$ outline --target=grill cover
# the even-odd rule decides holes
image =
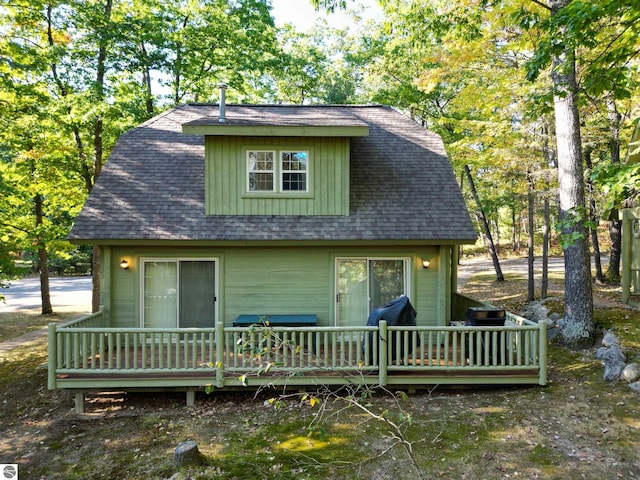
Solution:
[[[389,326],[416,326],[416,311],[410,302],[407,296],[402,295],[388,303],[373,310],[369,316],[367,322],[367,326],[378,326],[381,320],[385,320]],[[404,335],[401,336],[400,347],[400,352],[397,351],[397,342],[394,340],[391,345],[390,358],[393,362],[397,358],[402,358],[406,349],[407,353],[411,353],[413,344],[413,335],[417,336],[417,332],[410,332],[409,337],[408,345],[404,346]],[[369,332],[366,339],[368,343],[369,351],[373,355],[374,332]],[[415,342],[420,342],[418,337]]]

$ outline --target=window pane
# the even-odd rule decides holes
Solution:
[[[177,327],[177,263],[174,261],[163,261],[159,262],[144,262],[144,290],[143,297],[144,307],[143,311],[144,317],[144,327],[155,328],[161,328],[166,327],[173,328]]]
[[[273,191],[274,188],[273,183],[273,174],[269,173],[249,173],[249,191]]]
[[[307,152],[300,152],[286,151],[281,153],[282,187],[282,191],[307,191],[307,180],[308,158]]]
[[[365,326],[368,316],[367,266],[366,260],[340,260],[338,263],[338,326]]]
[[[370,309],[372,310],[387,303],[405,293],[405,285],[404,262],[401,260],[370,260],[370,275],[369,279],[370,283]]]
[[[307,171],[307,152],[282,152],[282,171]]]
[[[274,151],[247,151],[247,178],[249,191],[274,191],[274,176],[275,172]]]
[[[283,191],[307,191],[306,180],[306,174],[302,173],[283,173],[283,177],[282,186]]]
[[[249,171],[273,171],[273,152],[267,151],[248,151],[248,159]]]
[[[213,328],[215,324],[215,261],[180,261],[180,328]]]

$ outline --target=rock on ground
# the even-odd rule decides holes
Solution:
[[[626,366],[621,373],[621,378],[628,383],[632,383],[638,381],[640,378],[640,364],[636,363],[631,363]]]
[[[620,347],[616,342],[607,346],[600,347],[596,352],[596,358],[602,360],[604,365],[604,381],[610,381],[619,379],[626,364],[626,358]]]

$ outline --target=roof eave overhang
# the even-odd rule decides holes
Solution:
[[[225,246],[244,247],[277,246],[289,247],[294,246],[359,246],[363,247],[372,246],[442,246],[469,245],[475,243],[476,239],[439,239],[417,240],[413,239],[371,240],[355,240],[345,239],[323,240],[204,240],[169,239],[91,239],[69,238],[70,243],[103,246],[160,246],[183,247],[199,247],[212,246],[221,247]]]
[[[182,128],[184,134],[212,136],[270,136],[309,137],[365,137],[369,135],[369,127],[360,125],[342,126],[292,126],[236,125],[224,124],[212,125],[184,124]]]

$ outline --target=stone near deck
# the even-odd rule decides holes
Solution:
[[[619,379],[626,365],[626,357],[621,348],[617,336],[616,336],[610,332],[606,332],[603,338],[602,343],[603,346],[596,351],[596,358],[602,360],[604,367],[604,372],[603,376],[605,381],[610,381]]]
[[[640,378],[640,364],[636,363],[631,363],[626,366],[623,370],[621,374],[621,378],[628,383],[632,383],[638,381]]]

